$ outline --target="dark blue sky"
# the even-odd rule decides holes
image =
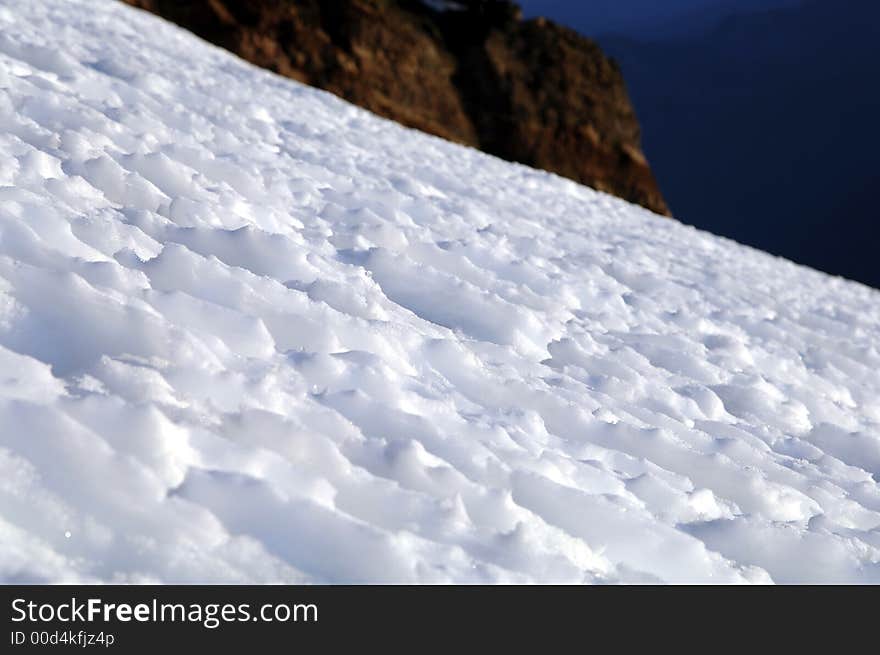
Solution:
[[[543,15],[570,26],[590,36],[615,33],[637,36],[649,36],[653,33],[684,32],[690,31],[690,26],[710,23],[718,18],[734,13],[797,4],[799,0],[519,0],[527,16]]]

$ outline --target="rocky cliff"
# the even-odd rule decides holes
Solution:
[[[619,69],[592,41],[543,19],[523,21],[517,6],[503,1],[324,0],[123,0],[174,22],[260,66],[329,91],[387,118],[508,159],[552,171],[663,213],[669,212],[640,146],[640,130]]]

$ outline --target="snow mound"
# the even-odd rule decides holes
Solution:
[[[579,185],[396,126],[321,92],[260,71],[149,15],[108,0],[0,0],[0,579],[6,582],[733,582],[880,582],[880,294],[689,228]]]

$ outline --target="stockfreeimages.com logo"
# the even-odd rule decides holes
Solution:
[[[155,599],[148,603],[105,603],[101,598],[90,598],[84,601],[73,598],[68,602],[56,603],[38,603],[19,598],[12,601],[12,622],[46,623],[57,622],[65,623],[78,622],[128,623],[132,622],[155,623],[172,622],[197,623],[208,629],[215,629],[224,623],[239,622],[318,622],[318,607],[314,604],[264,604],[255,609],[250,604],[190,603],[161,603]]]

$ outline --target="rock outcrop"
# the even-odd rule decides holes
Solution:
[[[260,66],[336,94],[371,111],[401,123],[515,161],[552,171],[665,214],[669,212],[640,146],[640,129],[619,69],[592,41],[544,19],[522,20],[518,6],[506,1],[323,0],[122,0],[174,22]]]

